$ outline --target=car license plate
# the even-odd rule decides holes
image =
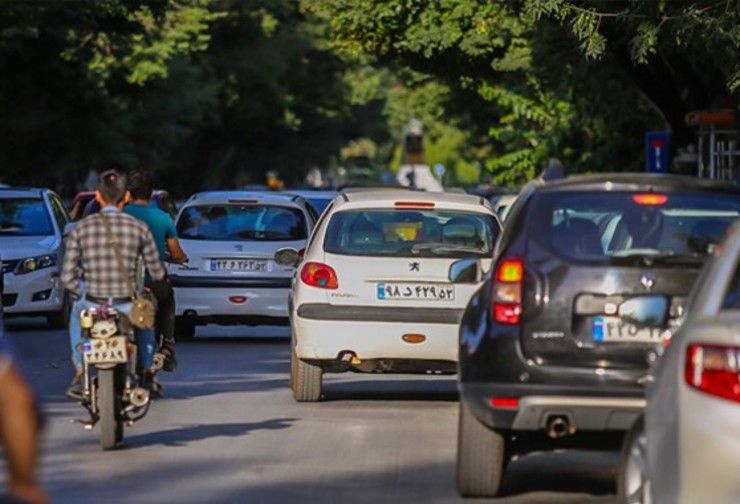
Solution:
[[[267,260],[255,259],[211,259],[210,264],[210,271],[229,271],[252,272],[267,272]]]
[[[650,343],[659,344],[662,340],[662,329],[657,327],[639,327],[621,320],[619,317],[595,317],[593,324],[593,337],[594,341],[605,342],[628,343],[632,342],[641,343]]]
[[[84,359],[87,364],[104,364],[123,363],[127,362],[128,357],[126,348],[127,338],[123,336],[116,336],[104,339],[95,339],[85,340],[83,344],[83,353]]]
[[[377,283],[377,299],[382,300],[392,299],[409,300],[455,300],[455,289],[454,285],[429,283]]]

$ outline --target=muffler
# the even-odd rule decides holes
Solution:
[[[568,417],[563,415],[551,415],[547,420],[545,430],[548,436],[553,439],[558,439],[575,433],[576,427],[572,426]]]
[[[136,387],[130,392],[129,397],[129,402],[138,409],[147,405],[150,399],[150,395],[149,391],[144,388],[140,387]]]

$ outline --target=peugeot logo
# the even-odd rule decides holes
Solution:
[[[410,270],[411,271],[420,271],[420,263],[416,262],[412,262],[409,264]]]
[[[239,251],[243,251],[243,245],[240,244],[236,244],[235,246],[235,250]]]
[[[640,281],[644,288],[649,291],[652,289],[655,283],[656,279],[654,272],[650,271],[646,271],[642,276]]]

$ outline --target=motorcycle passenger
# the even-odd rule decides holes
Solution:
[[[152,175],[144,170],[131,170],[128,175],[128,190],[131,196],[131,200],[124,208],[124,212],[145,223],[149,228],[156,243],[160,259],[179,264],[185,263],[187,257],[181,247],[174,224],[169,214],[150,204],[153,191]],[[174,334],[175,322],[175,302],[174,291],[169,280],[166,276],[163,282],[146,282],[157,299],[158,305],[156,320],[156,328],[162,335],[163,342],[160,350],[165,356],[164,371],[174,371],[177,366],[174,347],[176,339]]]
[[[99,191],[103,202],[101,212],[84,218],[76,223],[67,239],[61,278],[62,284],[75,297],[81,297],[81,283],[84,279],[84,296],[77,301],[77,309],[94,308],[103,304],[108,304],[123,313],[129,313],[131,306],[130,294],[117,262],[114,250],[111,246],[103,219],[107,220],[123,257],[126,272],[134,283],[138,257],[143,257],[145,266],[152,279],[156,281],[164,279],[165,271],[159,257],[154,239],[146,224],[120,211],[118,204],[123,200],[126,193],[126,176],[114,170],[108,170],[101,175]],[[142,375],[142,386],[149,387],[151,383],[155,337],[153,329],[135,329],[139,360],[138,365]],[[80,353],[81,331],[73,328],[79,326],[79,313],[74,313],[70,325],[72,356],[75,367],[75,375],[67,392],[67,397],[78,398],[82,397],[82,357]]]

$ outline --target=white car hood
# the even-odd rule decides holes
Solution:
[[[4,236],[0,235],[0,249],[2,252],[2,260],[6,261],[42,255],[52,252],[59,246],[61,240],[55,236]]]

